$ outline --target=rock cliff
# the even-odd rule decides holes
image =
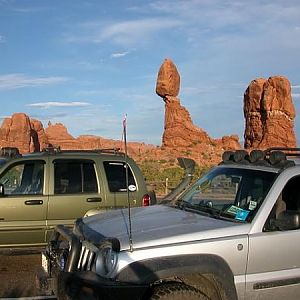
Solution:
[[[294,126],[295,110],[292,99],[291,92],[291,86],[289,80],[282,76],[276,76],[268,78],[268,80],[261,78],[252,81],[246,90],[244,96],[244,111],[245,121],[244,144],[245,149],[258,148],[263,149],[276,146],[287,147],[296,147],[296,139],[294,131]]]

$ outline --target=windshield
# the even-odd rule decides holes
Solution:
[[[251,222],[261,204],[268,192],[277,174],[275,173],[257,170],[223,167],[217,167],[201,178],[183,195],[178,204],[184,208],[195,209],[200,212],[206,213],[214,217],[218,217],[240,222]]]
[[[7,161],[7,159],[5,158],[0,158],[0,167],[2,167]]]

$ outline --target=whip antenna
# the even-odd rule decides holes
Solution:
[[[128,210],[129,229],[129,244],[130,250],[132,253],[133,249],[132,232],[131,211],[131,207],[129,193],[129,184],[128,167],[128,163],[127,158],[128,160],[127,149],[127,114],[126,114],[123,121],[123,135],[124,139],[125,157],[125,169],[126,187],[127,194]]]

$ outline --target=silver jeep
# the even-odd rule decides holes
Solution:
[[[300,161],[293,156],[300,155],[299,149],[272,148],[265,151],[254,150],[249,155],[246,151],[228,152],[224,153],[222,162],[184,191],[172,194],[173,202],[168,195],[162,204],[146,208],[121,209],[77,220],[72,232],[62,225],[58,227],[43,256],[43,266],[47,276],[41,278],[41,284],[49,290],[54,290],[59,299],[210,299],[218,300],[241,299],[300,299]],[[186,171],[186,179],[191,175]]]

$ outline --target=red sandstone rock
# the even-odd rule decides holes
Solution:
[[[180,104],[180,100],[176,98],[177,92],[171,93],[174,89],[174,85],[179,92],[179,80],[171,81],[175,78],[179,76],[177,69],[173,62],[167,59],[160,68],[158,75],[156,93],[162,97],[165,103],[165,112],[164,131],[162,139],[162,149],[165,151],[173,151],[175,156],[184,155],[195,159],[200,164],[208,165],[210,163],[217,163],[220,159],[221,155],[224,150],[233,150],[240,149],[240,145],[237,136],[226,136],[221,139],[213,139],[202,129],[194,125],[189,113],[186,108]]]
[[[61,123],[57,123],[53,125],[52,125],[49,121],[48,126],[45,130],[45,132],[48,138],[49,143],[50,143],[56,146],[57,142],[64,141],[73,141],[74,139],[74,137],[68,133],[67,128]]]
[[[170,96],[175,97],[178,95],[180,87],[180,76],[174,63],[169,59],[165,59],[164,63],[161,66],[158,73],[156,88],[156,93],[161,97],[165,98],[166,96]]]
[[[19,148],[21,152],[30,152],[31,132],[31,128],[30,121],[28,116],[22,113],[16,113],[10,118],[6,118],[3,123],[1,128],[0,137],[1,145],[6,146],[14,146]]]
[[[47,145],[47,139],[41,122],[37,120],[30,120],[26,114],[22,113],[16,113],[10,118],[5,118],[0,129],[0,146],[2,147],[9,146],[18,147],[21,153],[23,153],[39,151]]]
[[[244,114],[246,123],[244,136],[245,140],[244,145],[245,149],[255,148],[259,148],[263,149],[276,146],[291,147],[296,147],[296,140],[294,130],[295,109],[293,103],[291,95],[291,85],[287,78],[280,76],[269,77],[268,80],[262,79],[258,79],[251,82],[244,95]]]
[[[41,121],[35,119],[31,119],[30,121],[32,130],[31,129],[32,137],[32,145],[34,150],[31,150],[31,152],[38,151],[40,151],[48,146],[49,143],[48,138],[46,134],[42,124]]]
[[[229,136],[223,136],[221,140],[222,142],[222,148],[225,150],[235,150],[240,149],[239,139],[238,135],[233,135]]]
[[[185,107],[181,106],[179,99],[173,97],[165,96],[165,120],[163,137],[162,142],[162,147],[187,147],[192,144],[203,143],[211,143],[212,141],[206,132],[201,129],[196,127],[193,123],[189,113]]]

